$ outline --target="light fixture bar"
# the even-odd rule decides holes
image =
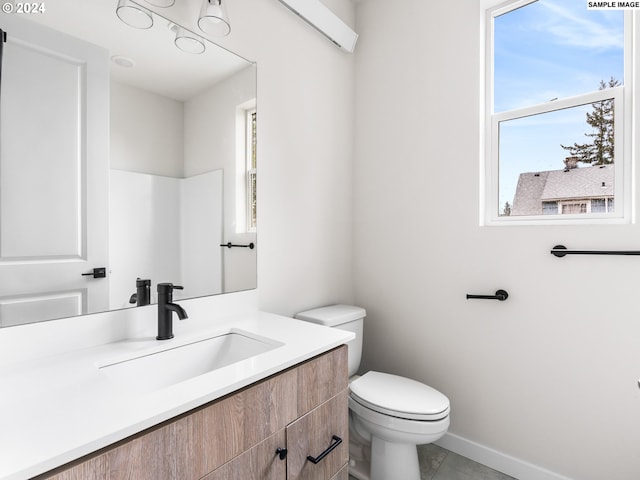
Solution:
[[[351,53],[354,51],[358,35],[335,14],[318,0],[278,0],[284,5],[329,39],[331,41],[346,52]]]

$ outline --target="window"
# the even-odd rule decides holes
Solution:
[[[235,191],[235,232],[241,234],[257,232],[257,114],[255,98],[236,106],[236,134]]]
[[[485,182],[483,223],[488,224],[561,221],[629,221],[630,193],[631,35],[632,13],[619,10],[588,10],[584,0],[515,0],[486,10],[485,142],[484,148]]]
[[[587,204],[583,202],[581,203],[577,203],[567,202],[561,204],[562,214],[581,213],[587,213]]]
[[[247,218],[247,232],[255,232],[257,224],[257,137],[257,114],[256,109],[246,110],[246,116],[245,120],[246,128],[246,166]]]

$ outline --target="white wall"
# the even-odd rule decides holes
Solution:
[[[135,87],[112,81],[110,96],[110,168],[180,178],[184,177],[183,166],[184,147],[183,132],[183,103]]]
[[[257,63],[258,67],[258,258],[258,295],[261,309],[287,315],[321,304],[352,301],[352,271],[351,267],[352,219],[353,97],[353,57],[341,51],[276,0],[255,2],[229,2],[228,7],[233,26],[231,36],[220,40],[220,44]],[[348,23],[353,23],[354,7],[348,0],[328,0],[324,3]]]
[[[636,249],[640,235],[639,225],[597,226],[480,227],[478,220],[479,176],[479,68],[480,14],[478,1],[438,2],[399,0],[390,8],[383,0],[369,0],[357,6],[357,29],[360,35],[356,56],[356,114],[354,276],[356,302],[366,308],[364,368],[403,374],[431,384],[449,396],[452,404],[452,433],[576,480],[640,479],[640,392],[636,383],[640,375],[640,329],[637,280],[640,264],[636,257],[552,257],[548,250],[559,242],[573,248]],[[465,293],[492,293],[503,287],[511,295],[506,302],[465,300]]]

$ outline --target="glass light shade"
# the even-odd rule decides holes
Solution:
[[[212,36],[225,36],[229,34],[231,29],[225,3],[224,0],[202,0],[202,4],[198,23],[198,27],[205,33]]]
[[[175,30],[176,36],[174,43],[179,49],[188,53],[199,54],[203,53],[205,50],[205,45],[203,41],[199,38],[190,32],[179,26],[175,26],[172,30]]]
[[[129,0],[119,0],[116,10],[116,14],[123,22],[132,27],[142,29],[149,29],[153,24],[153,19],[151,14],[148,10],[133,3]]]
[[[146,2],[150,4],[158,7],[167,8],[173,6],[175,2],[175,0],[146,0]]]

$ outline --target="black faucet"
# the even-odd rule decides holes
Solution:
[[[136,283],[136,293],[130,297],[129,303],[134,304],[134,303],[138,306],[144,306],[150,304],[150,293],[151,279],[145,279],[137,278]]]
[[[174,285],[171,283],[160,283],[157,285],[158,301],[158,333],[157,340],[166,340],[174,337],[172,330],[172,312],[175,312],[180,320],[183,320],[187,318],[186,312],[180,305],[173,303],[173,289],[183,289],[183,287]]]

